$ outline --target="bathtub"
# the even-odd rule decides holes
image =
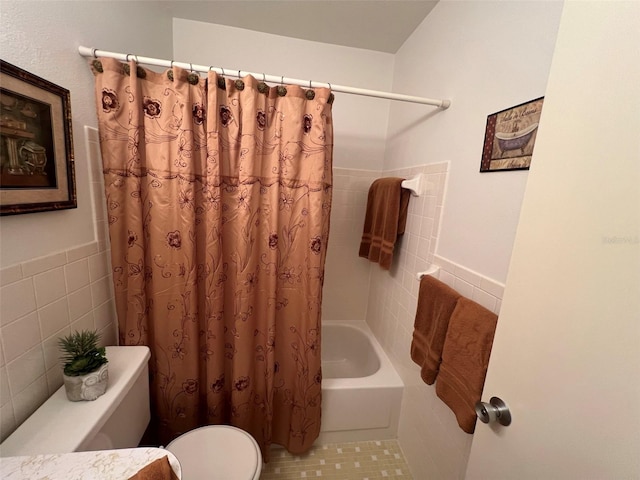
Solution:
[[[387,439],[396,438],[404,384],[380,345],[365,322],[349,321],[323,321],[322,334],[322,366],[323,370],[322,393],[322,425],[318,444]]]

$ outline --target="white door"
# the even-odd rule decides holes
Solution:
[[[478,422],[467,470],[467,479],[640,479],[640,2],[569,2],[565,4],[503,302],[482,400],[498,395],[511,408],[512,424],[506,427]]]

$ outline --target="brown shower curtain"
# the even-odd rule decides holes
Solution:
[[[266,459],[271,441],[296,454],[307,450],[319,434],[321,398],[320,313],[332,191],[332,96],[328,89],[305,89],[295,86],[270,87],[250,76],[233,81],[209,72],[207,80],[177,67],[160,73],[108,58],[91,61],[94,72],[120,341],[121,345],[148,345],[152,351],[151,372],[152,417],[161,444],[195,427],[208,424],[232,424],[249,432],[258,442]]]

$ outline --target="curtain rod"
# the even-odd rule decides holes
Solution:
[[[138,63],[169,68],[173,65],[188,70],[202,72],[214,71],[219,74],[231,77],[240,77],[250,75],[266,82],[277,83],[284,83],[312,88],[317,87],[324,87],[336,92],[366,96],[435,106],[443,110],[448,108],[451,103],[448,99],[439,100],[401,94],[359,88],[305,80],[295,79],[282,76],[266,75],[262,73],[256,73],[232,69],[226,69],[214,67],[153,58],[129,54],[111,52],[82,46],[78,46],[78,53],[85,57],[104,57],[113,58],[123,61],[134,60]]]

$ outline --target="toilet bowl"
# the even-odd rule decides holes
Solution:
[[[166,448],[177,457],[181,465],[183,478],[191,480],[201,480],[215,478],[230,480],[258,480],[262,469],[262,457],[258,444],[250,434],[236,427],[224,425],[211,425],[194,429],[173,440]]]

